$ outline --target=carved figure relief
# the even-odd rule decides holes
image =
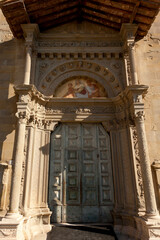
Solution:
[[[97,82],[90,79],[87,79],[81,78],[80,77],[73,80],[70,80],[66,82],[61,86],[59,87],[55,93],[55,97],[59,97],[72,98],[76,97],[77,98],[86,98],[103,97],[107,97],[107,95],[105,92],[104,88],[97,83]]]

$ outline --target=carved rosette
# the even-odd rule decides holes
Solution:
[[[137,193],[138,201],[138,207],[139,211],[144,211],[145,207],[144,190],[143,184],[142,175],[141,169],[140,162],[139,150],[138,145],[137,132],[135,127],[132,127],[133,148],[134,152],[135,160],[136,169],[137,181],[137,185],[138,189]]]

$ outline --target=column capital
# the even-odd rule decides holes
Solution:
[[[133,44],[135,41],[135,37],[138,27],[136,24],[125,23],[123,24],[122,25],[120,32],[121,37],[124,43]]]
[[[139,110],[141,111],[135,111],[135,119],[139,121],[139,122],[143,122],[145,118],[145,114],[143,110]]]
[[[26,43],[27,46],[32,46],[34,42],[37,38],[40,32],[39,33],[39,28],[38,24],[23,24],[21,25],[24,35],[24,36]]]
[[[27,124],[27,120],[28,121],[30,117],[30,113],[26,111],[20,111],[22,112],[18,112],[16,113],[16,117],[17,117],[20,124]]]

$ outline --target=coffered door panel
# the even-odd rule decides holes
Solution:
[[[49,195],[49,204],[50,208],[53,212],[52,217],[53,222],[106,222],[111,221],[111,216],[110,211],[113,207],[113,197],[112,172],[110,146],[110,139],[108,133],[106,132],[101,124],[89,124],[67,123],[62,125],[51,135],[51,147],[50,170]]]

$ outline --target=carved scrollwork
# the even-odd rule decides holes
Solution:
[[[144,209],[145,207],[144,190],[142,176],[141,168],[140,163],[139,149],[138,146],[137,132],[135,128],[135,127],[132,128],[133,144],[135,156],[136,171],[138,184],[138,194],[137,192],[138,200],[138,208],[140,209]]]
[[[19,102],[28,103],[31,101],[31,98],[29,94],[20,94],[19,97]]]

